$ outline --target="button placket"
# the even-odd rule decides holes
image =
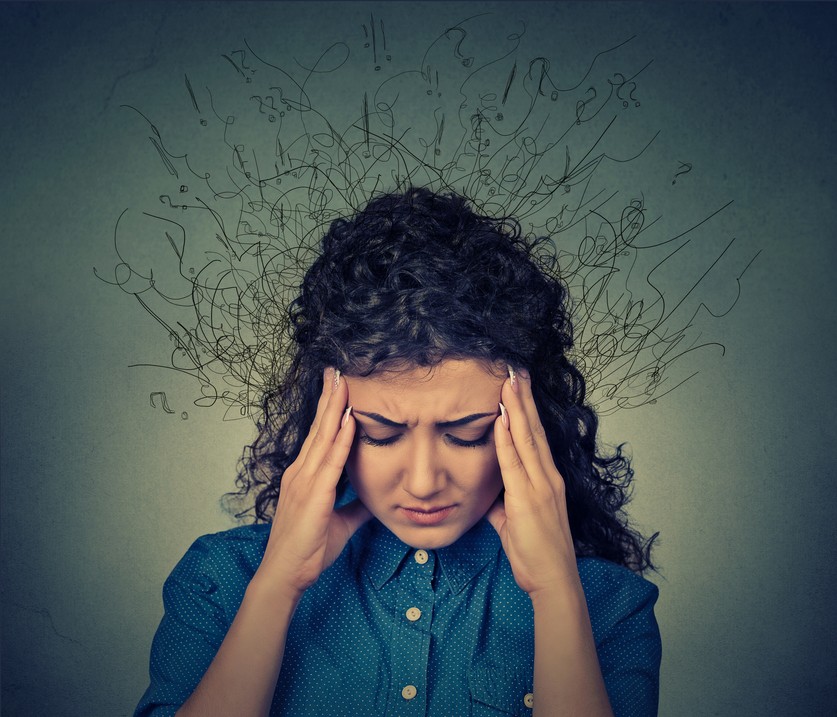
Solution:
[[[417,550],[403,563],[398,579],[398,595],[399,609],[392,638],[392,656],[391,685],[394,693],[388,703],[387,715],[425,714],[427,707],[427,680],[430,649],[430,630],[434,596],[432,584],[436,555],[424,550]]]

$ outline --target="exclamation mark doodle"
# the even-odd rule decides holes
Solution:
[[[190,96],[193,107],[200,116],[201,111],[197,102],[196,97],[189,79],[188,75],[184,75],[186,87]],[[201,118],[199,123],[203,126],[207,126],[207,119]]]
[[[441,120],[439,124],[436,139],[434,153],[437,156],[441,155],[441,145],[444,128],[445,118],[442,114]]]
[[[379,20],[380,28],[381,33],[383,41],[383,49],[385,54],[385,58],[387,62],[391,62],[392,58],[391,54],[389,54],[386,41],[386,37],[385,32],[383,20]]]
[[[375,66],[375,71],[380,71],[382,67],[378,64],[377,47],[377,41],[376,37],[374,16],[370,14],[370,26],[372,33],[372,42],[373,58],[373,62]]]
[[[505,105],[511,88],[516,75],[517,67],[517,63],[515,62],[511,70],[507,80],[501,103],[503,105]]]
[[[363,124],[365,136],[365,143],[366,147],[363,153],[363,157],[368,159],[371,155],[370,148],[369,121],[368,104],[368,96],[366,92],[364,92],[363,105],[362,109],[363,117]]]

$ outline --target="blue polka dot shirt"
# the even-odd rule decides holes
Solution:
[[[270,715],[352,717],[428,715],[434,717],[532,715],[534,648],[533,608],[529,596],[517,586],[495,530],[483,519],[452,546],[430,551],[411,549],[375,519],[360,528],[336,561],[302,597],[291,624]],[[270,525],[245,526],[199,538],[173,570],[163,588],[165,614],[153,640],[150,662],[150,683],[135,712],[135,717],[172,716],[194,690],[219,648],[265,551]],[[617,717],[657,715],[661,643],[653,608],[658,592],[656,586],[624,568],[603,559],[578,559],[578,567],[587,602],[600,664],[613,710]]]

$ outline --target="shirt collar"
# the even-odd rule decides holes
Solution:
[[[453,593],[459,593],[483,568],[490,561],[496,558],[501,546],[500,539],[496,531],[484,517],[465,534],[453,544],[436,551],[443,573]]]
[[[484,517],[452,545],[433,551],[441,567],[441,571],[453,593],[459,593],[472,578],[476,576],[489,561],[496,557],[500,548],[499,536]],[[357,547],[355,554],[357,563],[368,576],[376,589],[381,589],[397,572],[407,556],[415,553],[416,549],[406,545],[376,519],[372,519],[357,531],[354,542]]]

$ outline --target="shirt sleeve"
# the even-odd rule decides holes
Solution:
[[[658,587],[626,569],[603,560],[588,561],[582,573],[600,666],[615,717],[657,717],[659,697],[659,676],[661,657],[661,638],[653,607],[658,597]]]
[[[171,717],[192,693],[219,649],[238,606],[231,605],[230,595],[238,595],[239,605],[247,582],[225,556],[225,542],[214,536],[205,536],[195,541],[164,583],[163,592],[164,615],[153,639],[150,658],[150,684],[135,710],[134,717]]]

